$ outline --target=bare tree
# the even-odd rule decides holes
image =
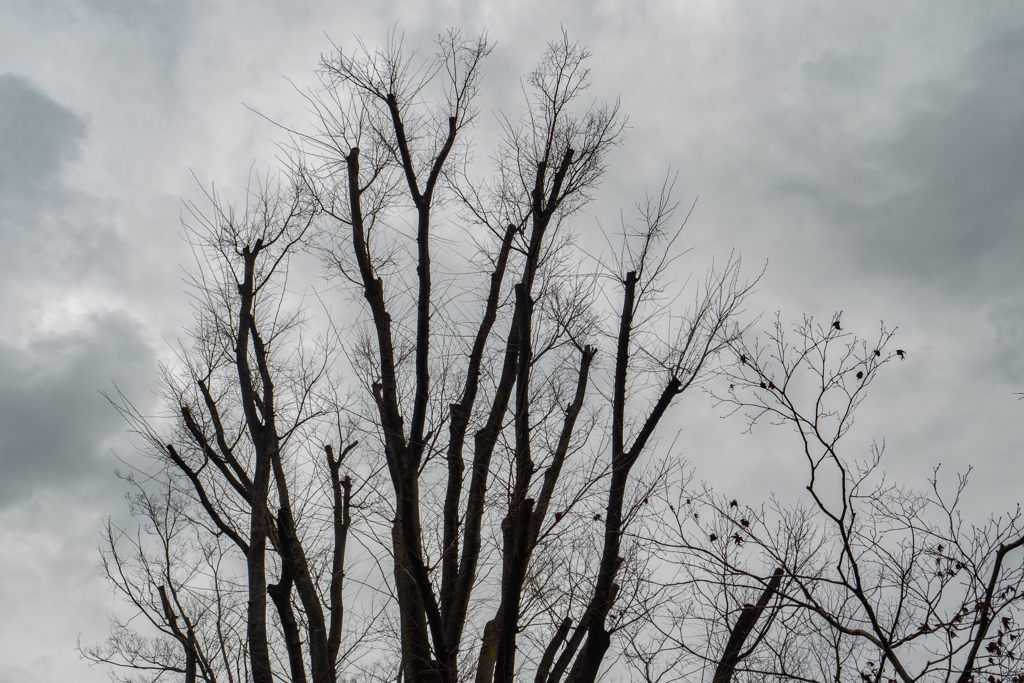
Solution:
[[[664,480],[653,448],[657,426],[680,395],[712,377],[719,357],[742,339],[737,319],[751,286],[740,281],[738,258],[693,280],[689,299],[668,288],[681,220],[675,217],[670,184],[641,204],[638,227],[623,226],[622,247],[603,259],[576,247],[570,219],[593,198],[625,125],[616,105],[580,103],[589,83],[585,49],[562,35],[524,82],[525,114],[501,120],[504,132],[491,179],[480,179],[468,140],[486,42],[451,32],[439,38],[437,59],[418,63],[394,36],[384,50],[329,55],[322,62],[323,89],[307,95],[316,120],[313,132],[295,131],[290,184],[255,187],[245,211],[235,211],[211,194],[211,210],[193,212],[189,235],[201,262],[194,282],[197,328],[164,386],[177,428],[168,438],[122,398],[116,402],[156,456],[134,503],[163,549],[157,563],[145,538],[110,530],[106,567],[113,583],[163,636],[145,645],[116,622],[111,642],[85,655],[142,672],[184,672],[188,679],[335,681],[340,670],[410,682],[509,681],[530,676],[540,683],[590,683],[638,637],[662,596],[649,581],[648,557],[628,536]],[[313,250],[360,306],[344,340],[353,381],[346,385],[332,372],[338,336],[309,339],[303,310],[287,287],[287,266],[300,249]],[[382,568],[365,570],[358,580],[388,600],[373,639],[343,653],[343,583],[350,528],[357,528],[361,555]],[[343,459],[359,437],[358,466],[342,477]],[[191,572],[196,557],[218,570]],[[451,247],[473,243],[476,253]]]
[[[701,283],[693,309],[676,319],[654,305],[674,231],[668,189],[643,207],[644,226],[626,236],[626,252],[604,275],[622,287],[613,329],[602,330],[595,295],[605,291],[577,274],[566,220],[590,200],[605,169],[606,154],[622,137],[617,106],[596,105],[575,109],[587,84],[586,51],[562,36],[527,79],[527,111],[520,121],[503,119],[505,134],[493,182],[470,182],[466,162],[447,165],[458,135],[474,115],[472,96],[486,44],[442,37],[438,66],[409,69],[397,44],[380,53],[335,57],[325,62],[329,96],[313,98],[322,126],[317,135],[304,136],[309,186],[327,215],[344,228],[332,230],[327,257],[363,296],[372,326],[372,342],[361,344],[360,371],[372,400],[366,411],[383,450],[397,503],[392,531],[397,599],[401,618],[403,673],[410,680],[459,681],[461,670],[474,670],[477,682],[508,681],[523,674],[517,659],[525,624],[536,618],[525,608],[539,547],[543,553],[573,505],[591,497],[587,513],[599,534],[592,565],[551,568],[547,578],[571,587],[570,598],[547,599],[554,629],[548,640],[534,638],[537,681],[594,681],[610,647],[609,611],[620,596],[621,537],[629,519],[625,505],[630,475],[669,405],[684,391],[702,381],[718,354],[737,338],[736,314],[749,288],[739,285],[736,261]],[[432,281],[438,266],[432,254],[434,203],[446,173],[468,233],[482,235],[488,287],[476,320],[465,318],[462,300],[437,295]],[[580,438],[576,422],[586,406],[592,416],[601,408],[588,386],[599,340],[606,334],[612,345],[607,412],[610,439]],[[499,563],[500,583],[482,597],[492,605],[477,656],[463,644],[483,559]],[[484,535],[489,478],[504,482],[498,537],[487,543]],[[419,101],[437,72],[445,79],[444,104],[436,115]],[[416,220],[408,248],[385,221],[404,210]],[[574,482],[566,476],[565,465],[573,450],[593,459]],[[654,340],[658,314],[672,336],[661,342]],[[467,478],[464,456],[471,427],[475,429]],[[424,518],[441,528],[440,538],[424,532]],[[592,513],[599,478],[606,500]],[[631,415],[626,403],[637,393],[641,406]],[[634,336],[639,332],[651,338],[642,352]],[[637,377],[648,395],[627,388]]]
[[[294,681],[305,681],[307,667],[314,681],[334,681],[343,636],[345,552],[351,519],[352,479],[342,471],[342,462],[356,443],[339,443],[337,453],[329,440],[340,433],[339,406],[328,386],[333,342],[303,337],[301,308],[288,313],[287,264],[313,227],[315,208],[294,183],[282,185],[256,178],[243,210],[224,205],[212,191],[207,212],[190,204],[192,222],[185,225],[200,266],[192,281],[196,318],[190,345],[179,353],[181,371],[165,371],[164,392],[175,429],[167,438],[122,395],[112,401],[146,443],[153,459],[149,467],[139,466],[128,479],[137,489],[128,499],[145,524],[134,538],[110,525],[102,559],[109,580],[163,636],[148,640],[124,622],[115,621],[111,640],[104,646],[82,649],[86,657],[160,678],[165,672],[184,671],[187,680],[269,681],[283,658]],[[268,623],[268,595],[276,607],[276,623]]]
[[[937,466],[924,493],[890,481],[882,468],[883,445],[873,445],[868,459],[859,460],[844,451],[856,410],[881,370],[907,352],[891,348],[893,333],[883,328],[874,344],[859,340],[845,330],[838,314],[824,327],[807,318],[790,333],[778,319],[766,342],[746,342],[735,345],[735,362],[725,370],[723,389],[714,390],[719,401],[744,414],[752,427],[765,420],[792,428],[806,460],[806,502],[794,506],[775,501],[753,508],[689,484],[677,488],[668,520],[674,532],[658,536],[663,549],[683,570],[673,587],[696,600],[694,610],[664,621],[660,643],[672,642],[673,667],[716,666],[715,681],[732,672],[749,680],[771,677],[810,681],[940,681],[950,683],[1021,681],[1024,671],[1019,662],[1024,577],[1022,516],[1019,508],[978,526],[965,522],[959,509],[968,474],[961,475],[951,490],[940,484]],[[749,623],[756,611],[763,612],[752,643],[727,662],[740,624]]]

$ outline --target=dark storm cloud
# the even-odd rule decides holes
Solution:
[[[0,342],[0,471],[0,507],[12,504],[30,495],[39,487],[53,488],[86,485],[95,480],[107,485],[114,463],[109,451],[113,440],[124,434],[125,427],[122,419],[98,391],[115,383],[131,395],[143,396],[155,369],[152,352],[141,336],[137,322],[119,314],[95,316],[86,332],[48,335],[35,340],[24,350]]]

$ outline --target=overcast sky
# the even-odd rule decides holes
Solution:
[[[105,672],[80,663],[73,644],[103,640],[114,601],[97,574],[97,548],[104,516],[125,517],[124,489],[113,470],[134,455],[124,424],[99,392],[117,386],[141,407],[153,408],[160,360],[167,357],[190,313],[181,277],[191,258],[181,241],[181,200],[200,196],[195,177],[237,198],[251,168],[272,166],[281,134],[247,107],[288,125],[303,125],[306,115],[296,88],[312,85],[319,55],[358,36],[376,46],[396,22],[408,43],[429,49],[434,35],[453,25],[471,34],[486,29],[496,48],[484,67],[482,127],[493,128],[493,111],[517,111],[520,80],[562,28],[590,48],[594,97],[620,100],[631,124],[626,145],[613,154],[599,200],[576,218],[584,235],[616,220],[672,167],[682,202],[698,201],[687,231],[694,269],[737,248],[752,273],[769,264],[751,308],[795,322],[804,313],[827,319],[842,309],[845,328],[871,336],[883,319],[909,354],[876,383],[856,426],[865,441],[886,438],[887,469],[911,486],[922,486],[936,462],[953,471],[975,464],[972,510],[1002,512],[1020,501],[1023,459],[1024,323],[1024,3],[702,1],[447,2],[67,0],[0,0],[0,670],[0,683],[106,680]],[[673,416],[687,436],[682,449],[701,477],[724,490],[766,496],[763,482],[777,480],[793,453],[783,435],[742,436],[742,421],[715,420],[706,400],[695,394]]]

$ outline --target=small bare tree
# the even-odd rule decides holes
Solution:
[[[333,681],[343,638],[345,551],[351,519],[352,479],[342,471],[342,462],[356,443],[330,445],[342,424],[329,380],[332,342],[303,337],[301,309],[288,314],[287,265],[314,225],[315,207],[296,185],[272,185],[257,178],[242,212],[225,205],[211,192],[208,212],[189,205],[193,221],[186,226],[199,266],[192,282],[196,319],[190,343],[179,355],[181,371],[165,371],[164,392],[175,429],[168,439],[122,395],[112,401],[146,443],[153,461],[130,474],[132,511],[144,524],[134,537],[109,525],[103,556],[104,570],[114,586],[163,635],[149,638],[116,619],[107,645],[83,648],[86,658],[128,669],[128,680],[142,671],[154,681],[167,672],[184,672],[186,680],[269,680],[283,659],[294,681],[306,681],[306,663],[314,681]],[[276,607],[276,623],[268,624],[268,596]]]
[[[1024,671],[1019,661],[1024,578],[1022,514],[1019,508],[978,526],[964,521],[959,508],[968,477],[964,473],[950,492],[940,485],[937,466],[923,494],[888,480],[882,467],[883,446],[874,445],[867,460],[853,459],[843,448],[856,411],[879,372],[907,352],[892,348],[892,333],[883,328],[874,343],[862,342],[844,330],[838,314],[826,327],[807,319],[789,333],[778,319],[766,342],[735,344],[735,362],[722,374],[727,387],[714,392],[720,403],[744,414],[752,427],[765,420],[793,428],[806,460],[806,502],[793,507],[774,500],[762,507],[750,507],[692,486],[678,487],[668,520],[674,541],[667,543],[663,528],[658,543],[683,570],[673,587],[696,599],[692,610],[676,612],[655,642],[676,659],[659,658],[662,666],[686,667],[702,661],[716,669],[714,680],[780,678],[810,681],[913,682],[1021,681]],[[756,622],[750,643],[730,659],[739,624]]]

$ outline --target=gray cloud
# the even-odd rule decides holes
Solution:
[[[878,54],[852,54],[826,50],[818,59],[804,63],[801,67],[801,72],[812,82],[843,90],[860,90],[876,77],[881,61]]]
[[[56,488],[90,486],[100,478],[108,486],[114,464],[109,451],[113,441],[125,433],[124,422],[98,391],[116,383],[132,396],[145,396],[155,369],[154,354],[142,337],[137,323],[120,313],[93,317],[88,331],[44,336],[22,350],[0,342],[0,386],[5,387],[0,397],[0,470],[5,474],[0,481],[0,506],[12,504],[30,495],[39,487]]]
[[[1024,356],[1021,352],[1024,347],[1024,299],[1019,299],[1014,303],[996,307],[989,316],[989,322],[995,329],[998,354],[993,360],[994,365],[1001,369],[1009,380],[1017,385],[1019,391],[1024,392]]]
[[[816,147],[817,152],[836,155],[820,161],[827,173],[816,178],[810,173],[791,184],[789,189],[806,191],[824,220],[858,257],[855,266],[866,272],[925,282],[950,294],[1021,285],[1018,255],[1024,250],[1022,219],[1024,188],[1024,68],[1024,31],[998,34],[973,51],[958,71],[906,87],[892,102],[892,127],[871,130],[854,145],[844,145],[842,134],[831,139],[829,145]],[[802,67],[813,92],[827,85],[848,95],[857,93],[866,81],[880,77],[871,56],[838,56],[829,52]],[[852,123],[841,132],[849,136],[855,127]]]
[[[27,79],[10,74],[2,74],[0,78],[0,197],[7,201],[17,200],[24,203],[34,203],[53,181],[62,163],[75,155],[86,130],[85,121],[37,89]]]
[[[0,241],[5,247],[0,253],[0,280],[4,310],[7,315],[51,286],[78,283],[97,277],[108,280],[117,269],[114,264],[125,264],[124,245],[109,221],[103,203],[70,189],[63,179],[68,163],[77,157],[87,129],[84,120],[34,87],[28,80],[8,74],[0,77]]]
[[[129,275],[126,245],[114,228],[109,206],[70,187],[65,178],[88,134],[84,119],[45,94],[26,79],[9,75],[0,76],[0,255],[0,307],[4,311],[0,335],[0,472],[0,506],[12,505],[42,488],[59,489],[96,484],[96,476],[109,477],[112,466],[108,452],[113,438],[124,431],[119,418],[97,391],[116,382],[141,393],[155,372],[153,353],[143,337],[142,325],[125,314],[112,312],[108,292],[122,288]]]

